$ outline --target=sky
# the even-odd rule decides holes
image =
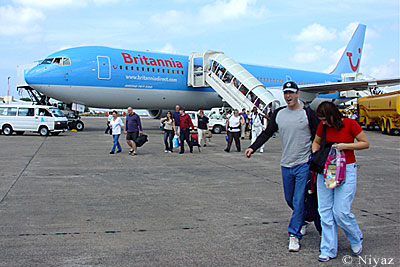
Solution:
[[[394,78],[400,76],[399,38],[400,9],[398,0],[366,0],[348,1],[340,0],[268,1],[246,0],[174,0],[168,1],[154,0],[150,1],[132,0],[0,0],[0,96],[7,95],[8,76],[10,80],[11,95],[18,96],[16,89],[16,67],[42,59],[48,55],[59,50],[76,46],[97,45],[141,51],[158,51],[185,55],[206,50],[221,51],[239,62],[262,65],[292,68],[329,73],[335,66],[359,22],[368,26],[360,71],[375,78]]]

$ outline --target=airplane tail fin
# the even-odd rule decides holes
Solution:
[[[359,24],[352,37],[338,63],[335,68],[330,74],[339,75],[343,73],[351,73],[359,71],[362,52],[365,35],[366,29],[366,25]]]

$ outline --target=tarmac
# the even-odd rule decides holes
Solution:
[[[82,132],[69,132],[56,136],[42,137],[32,132],[21,136],[0,136],[0,266],[263,266],[400,266],[399,232],[400,218],[399,170],[400,156],[400,137],[384,135],[378,132],[366,132],[371,144],[370,149],[356,152],[358,171],[358,188],[352,208],[364,236],[364,250],[361,257],[351,256],[350,246],[342,230],[339,230],[339,256],[327,263],[319,263],[319,234],[311,224],[308,233],[301,241],[301,250],[297,253],[288,252],[287,228],[291,212],[284,200],[279,163],[281,154],[280,137],[273,138],[266,144],[264,154],[257,153],[250,159],[245,159],[243,151],[249,144],[249,140],[242,140],[242,153],[237,153],[233,145],[230,153],[224,152],[225,134],[213,135],[208,146],[183,155],[165,153],[158,120],[143,118],[142,123],[149,140],[138,152],[138,156],[130,156],[123,135],[120,139],[124,153],[109,155],[113,139],[104,133],[106,118],[83,118],[86,129]]]

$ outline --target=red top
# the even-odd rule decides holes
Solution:
[[[360,126],[355,120],[347,118],[343,118],[343,123],[344,127],[339,130],[339,131],[332,127],[326,127],[326,142],[343,143],[354,143],[354,138],[362,132],[362,128]],[[344,150],[345,155],[346,159],[346,164],[356,163],[354,152],[354,150]],[[321,138],[323,134],[323,126],[322,121],[318,126],[316,134]]]
[[[181,114],[179,117],[179,127],[182,129],[186,129],[187,127],[187,129],[191,127],[194,132],[194,126],[190,117],[188,114],[186,114],[182,116]]]

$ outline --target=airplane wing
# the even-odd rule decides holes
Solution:
[[[326,83],[307,85],[302,85],[298,86],[300,91],[304,92],[315,93],[329,93],[339,91],[356,90],[360,91],[378,87],[400,85],[400,78],[395,78],[393,79],[370,80],[360,81],[338,82],[330,83]]]

